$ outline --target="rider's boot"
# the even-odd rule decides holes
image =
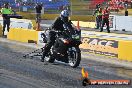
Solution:
[[[41,58],[41,62],[44,62],[44,59],[46,55],[46,52],[44,50]]]

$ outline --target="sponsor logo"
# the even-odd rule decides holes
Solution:
[[[118,41],[112,40],[108,40],[104,39],[94,38],[85,37],[83,38],[82,39],[82,44],[80,45],[80,49],[81,47],[83,51],[94,53],[99,54],[105,54],[103,55],[118,57]]]
[[[105,80],[100,80],[102,79],[95,80],[89,79],[89,75],[87,70],[86,72],[83,67],[81,71],[82,75],[82,78],[81,76],[82,82],[82,86],[93,85],[130,85],[131,81],[129,80],[121,80],[123,79],[119,80],[111,80],[113,79],[107,80],[109,79]]]

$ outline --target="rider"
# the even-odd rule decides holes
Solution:
[[[52,27],[49,33],[48,41],[45,46],[43,52],[41,60],[41,62],[44,62],[45,55],[50,51],[50,49],[55,42],[56,38],[56,31],[55,33],[56,30],[63,31],[64,29],[63,24],[69,22],[68,17],[69,19],[69,12],[67,10],[63,10],[60,15],[61,16],[57,17],[52,25]]]

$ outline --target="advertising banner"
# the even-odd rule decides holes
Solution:
[[[107,56],[118,57],[118,41],[112,40],[101,39],[97,38],[83,37],[82,40],[82,45],[81,43],[80,47],[84,52],[88,52],[97,54],[106,55]]]

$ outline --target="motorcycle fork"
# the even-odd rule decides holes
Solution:
[[[70,48],[68,49],[69,53],[68,51],[68,55],[71,59],[73,57],[72,50],[72,48]]]

